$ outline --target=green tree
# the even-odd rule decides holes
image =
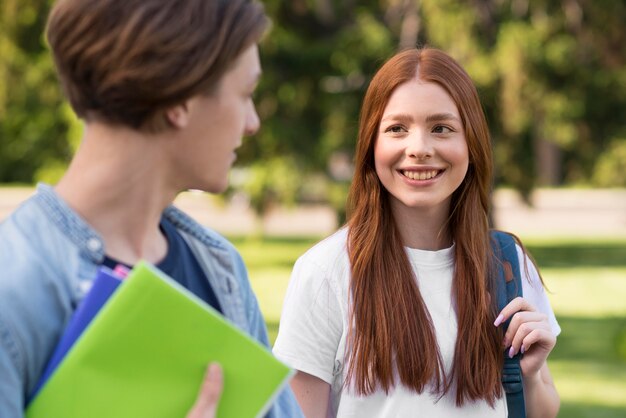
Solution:
[[[67,134],[69,123],[65,106],[55,75],[53,64],[42,37],[50,2],[46,0],[1,0],[0,5],[0,76],[0,182],[31,182],[35,180],[37,172],[51,166],[66,164],[71,154],[71,148],[68,141]]]
[[[624,32],[621,28],[626,16],[625,3],[587,0],[475,0],[468,2],[453,0],[391,0],[371,2],[317,0],[285,2],[274,0],[266,3],[274,22],[273,31],[264,43],[262,51],[266,75],[259,91],[259,111],[265,123],[262,132],[245,146],[244,165],[256,158],[271,160],[286,158],[295,163],[301,187],[293,188],[301,197],[310,198],[310,188],[333,201],[339,210],[345,202],[335,191],[342,189],[345,197],[346,181],[333,177],[330,163],[335,155],[351,154],[354,147],[359,107],[370,77],[382,62],[400,48],[425,44],[445,49],[463,64],[477,84],[488,118],[494,141],[498,184],[509,184],[528,197],[535,185],[591,184],[599,156],[609,152],[607,144],[625,137],[623,118],[617,110],[626,108]],[[331,181],[311,188],[321,174]]]
[[[264,73],[256,100],[263,123],[260,133],[243,143],[234,187],[249,194],[254,208],[262,214],[275,202],[330,201],[342,217],[357,129],[359,108],[370,78],[383,61],[402,48],[425,44],[445,49],[465,66],[477,85],[486,112],[494,142],[498,183],[512,186],[528,197],[534,186],[571,184],[623,186],[625,174],[606,175],[614,167],[621,167],[619,160],[626,136],[622,113],[626,105],[626,33],[622,28],[626,17],[626,3],[618,1],[566,0],[310,0],[266,0],[265,4],[274,26],[261,47]],[[0,0],[0,182],[52,180],[63,170],[80,136],[80,126],[63,100],[42,35],[51,0]]]
[[[298,200],[324,200],[332,202],[342,218],[345,205],[345,194],[350,177],[349,169],[335,167],[332,163],[353,152],[355,141],[359,106],[370,77],[381,62],[397,47],[398,39],[391,28],[401,24],[402,11],[388,16],[389,9],[384,2],[372,1],[361,2],[320,0],[307,2],[303,0],[289,1],[272,0],[264,3],[273,20],[273,29],[264,41],[261,50],[264,72],[257,99],[257,107],[263,123],[261,132],[245,143],[240,160],[244,166],[260,160],[270,162],[264,165],[255,165],[249,179],[262,193],[252,193],[250,197],[260,211],[267,207],[267,195],[276,189],[285,189],[280,183],[293,180],[287,176],[279,177],[260,174],[259,170],[274,171],[279,161],[287,161],[294,169],[290,176],[297,179],[298,187],[292,188]],[[263,179],[272,180],[261,187],[257,186]]]
[[[624,137],[623,117],[611,109],[623,109],[626,104],[624,82],[626,65],[625,34],[621,28],[626,18],[626,8],[623,2],[572,0],[534,0],[491,1],[477,0],[470,2],[423,0],[422,5],[423,20],[428,23],[421,35],[425,41],[448,51],[463,63],[477,84],[485,106],[494,139],[498,181],[513,186],[527,196],[535,185],[589,184],[599,157],[613,138]]]

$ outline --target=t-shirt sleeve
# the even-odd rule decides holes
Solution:
[[[343,331],[343,314],[340,306],[337,289],[329,279],[324,268],[313,260],[308,259],[305,254],[295,263],[286,294],[282,311],[278,335],[273,350],[275,356],[293,368],[317,377],[330,384],[333,380],[333,369],[339,345]]]
[[[553,311],[536,267],[530,259],[522,250],[518,245],[517,250],[522,279],[522,285],[523,297],[537,309],[537,311],[541,312],[548,316],[548,320],[552,331],[555,336],[559,335],[561,331],[560,326],[557,321]]]

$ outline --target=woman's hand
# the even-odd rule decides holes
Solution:
[[[504,308],[494,323],[496,327],[509,318],[512,318],[504,338],[504,347],[508,349],[507,355],[511,357],[521,351],[524,355],[520,362],[523,376],[528,377],[537,375],[545,363],[548,356],[556,343],[556,338],[552,332],[547,315],[536,311],[534,307],[521,297],[517,297]]]
[[[187,418],[214,418],[216,415],[218,404],[223,388],[223,376],[221,367],[216,363],[211,363],[208,368],[197,399],[196,402],[187,416]]]

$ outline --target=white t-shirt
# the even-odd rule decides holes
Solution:
[[[349,319],[348,310],[350,266],[346,248],[347,230],[345,227],[319,243],[298,259],[294,267],[284,303],[278,336],[273,349],[274,355],[295,369],[316,376],[331,385],[329,416],[366,418],[371,417],[469,417],[483,418],[507,416],[506,401],[503,396],[492,409],[485,401],[464,405],[462,409],[456,408],[453,390],[439,400],[427,390],[418,395],[399,384],[386,395],[382,390],[365,397],[356,395],[353,391],[343,386],[347,369],[343,363]],[[454,247],[437,251],[428,251],[406,248],[409,259],[415,271],[420,291],[432,318],[445,369],[450,371],[455,346],[457,331],[457,319],[451,303],[454,257]],[[523,280],[523,296],[538,310],[548,315],[553,332],[558,336],[560,329],[535,269],[528,260],[528,280]],[[524,255],[518,247],[518,256],[524,273]]]

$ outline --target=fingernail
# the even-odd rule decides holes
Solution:
[[[210,379],[214,379],[220,375],[220,366],[218,363],[212,362],[209,367],[208,374]]]
[[[523,344],[521,347],[521,350],[520,350],[522,354],[525,352],[525,348]]]
[[[515,350],[513,346],[512,345],[509,351],[509,358],[512,358],[515,354]]]
[[[494,322],[494,326],[499,326],[502,322],[504,318],[502,314],[500,314],[496,319]]]

